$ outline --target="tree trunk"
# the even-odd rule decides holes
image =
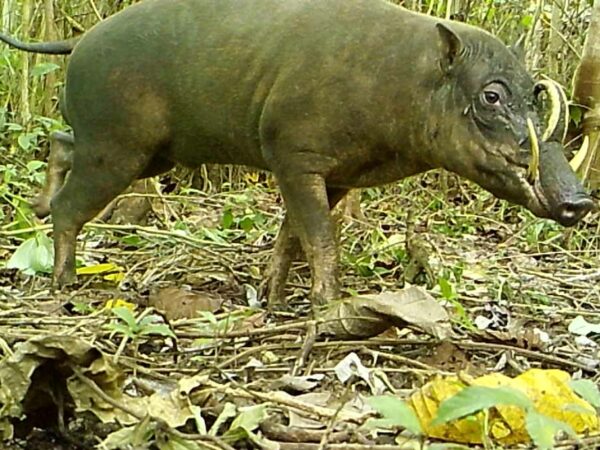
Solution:
[[[589,138],[590,142],[589,150],[579,171],[583,179],[588,180],[591,188],[595,190],[600,188],[600,154],[597,150],[599,144],[600,130],[600,0],[595,0],[592,12],[590,26],[587,34],[581,61],[576,72],[574,84],[574,98],[576,102],[584,107],[583,122],[583,134]]]

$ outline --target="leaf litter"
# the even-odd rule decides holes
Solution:
[[[92,223],[86,227],[88,245],[81,248],[79,286],[70,294],[52,293],[47,275],[32,276],[6,269],[0,272],[0,329],[0,432],[9,450],[44,440],[53,443],[31,448],[222,448],[249,446],[265,448],[298,448],[289,445],[348,445],[360,448],[410,447],[433,438],[473,445],[503,442],[503,449],[561,438],[561,448],[596,448],[600,440],[597,428],[598,335],[600,292],[596,283],[598,243],[592,217],[575,231],[564,231],[510,206],[473,216],[488,200],[485,193],[424,212],[421,207],[436,200],[429,188],[420,185],[388,187],[374,201],[362,203],[369,223],[349,219],[342,223],[342,268],[345,297],[311,320],[306,296],[309,281],[306,263],[295,264],[288,284],[289,312],[266,313],[255,306],[263,300],[261,284],[282,210],[273,191],[260,186],[238,193],[244,202],[226,194],[160,197],[160,202],[170,202],[159,222],[168,224],[173,213],[184,224],[171,233],[164,227]],[[517,390],[536,406],[526,414],[522,406],[504,405],[490,392],[484,408],[436,427],[468,428],[459,435],[433,432],[412,399],[427,397],[429,416],[464,388],[476,386],[481,375],[495,388],[505,386]],[[403,208],[413,210],[416,234],[428,247],[421,274],[414,272],[410,279],[420,286],[402,286],[402,271],[408,257]],[[217,216],[203,232],[184,225],[186,219],[196,223],[201,211],[213,216],[216,211],[228,211],[224,229]],[[444,395],[427,396],[432,382],[444,385]],[[536,375],[530,383],[512,384],[528,372]],[[466,402],[472,408],[483,405],[471,399]],[[312,326],[316,331],[314,339],[306,339]],[[558,384],[546,384],[544,376]]]

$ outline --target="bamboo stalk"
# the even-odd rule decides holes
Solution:
[[[27,54],[23,53],[22,55],[21,74],[21,80],[20,97],[19,101],[20,105],[20,116],[21,120],[25,125],[31,118],[30,106],[29,99],[29,76],[30,72],[29,67],[29,58]],[[21,7],[22,22],[25,28],[24,32],[27,35],[31,27],[31,0],[22,0],[22,9]]]
[[[583,117],[583,134],[589,138],[590,144],[589,150],[580,170],[581,177],[588,181],[592,189],[600,189],[600,153],[597,149],[600,145],[600,26],[600,0],[596,0],[592,10],[591,20],[584,47],[583,55],[575,76],[574,85],[574,94],[575,100],[586,108]]]
[[[57,39],[57,33],[55,24],[54,1],[52,0],[44,0],[44,12],[45,36],[43,40],[52,41]],[[54,94],[54,90],[56,83],[56,73],[51,72],[46,75],[45,79],[42,106],[43,115],[49,116],[53,109],[52,98]]]

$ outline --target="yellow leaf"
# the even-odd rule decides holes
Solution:
[[[113,263],[105,263],[103,264],[97,264],[97,265],[81,267],[76,270],[77,275],[89,275],[100,274],[110,272],[121,272],[125,269]]]
[[[513,379],[501,374],[490,374],[468,381],[473,385],[489,387],[509,387],[523,392],[534,404],[537,412],[568,424],[579,434],[588,433],[600,429],[598,417],[593,407],[576,395],[569,386],[570,377],[568,373],[558,370],[531,369]],[[477,444],[482,443],[482,433],[485,428],[483,421],[486,417],[481,412],[465,418],[432,427],[431,422],[436,416],[440,404],[467,386],[456,377],[442,378],[438,377],[425,385],[410,397],[409,404],[419,419],[424,431],[427,436],[455,442]],[[500,443],[505,444],[528,443],[530,439],[525,426],[525,411],[516,406],[499,405],[489,411],[488,426],[491,438]]]
[[[431,421],[436,417],[439,406],[442,401],[453,396],[466,386],[456,377],[442,378],[438,377],[424,386],[410,397],[409,404],[419,419],[426,435],[432,437],[459,442],[469,442],[460,437],[465,436],[481,436],[482,428],[480,421],[469,419],[463,419],[440,425],[432,426]]]
[[[123,299],[114,299],[106,302],[105,309],[113,309],[119,307],[124,307],[130,310],[130,311],[134,311],[137,305],[134,304]]]
[[[577,434],[599,429],[598,416],[591,405],[576,395],[569,385],[570,377],[568,373],[560,370],[552,370],[532,369],[517,377],[514,381],[515,388],[524,390],[528,388],[528,395],[534,402],[538,412],[569,424]],[[589,413],[585,413],[586,409]]]
[[[118,272],[116,273],[108,274],[103,277],[104,280],[111,281],[117,283],[121,282],[125,277],[125,274],[122,272]]]

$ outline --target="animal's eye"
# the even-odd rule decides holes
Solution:
[[[490,105],[496,105],[500,100],[500,95],[498,92],[491,90],[485,90],[483,93],[483,98],[485,102],[486,103]]]
[[[480,93],[480,103],[486,106],[497,107],[503,104],[509,100],[509,96],[508,91],[506,87],[502,82],[494,81],[484,86]]]

